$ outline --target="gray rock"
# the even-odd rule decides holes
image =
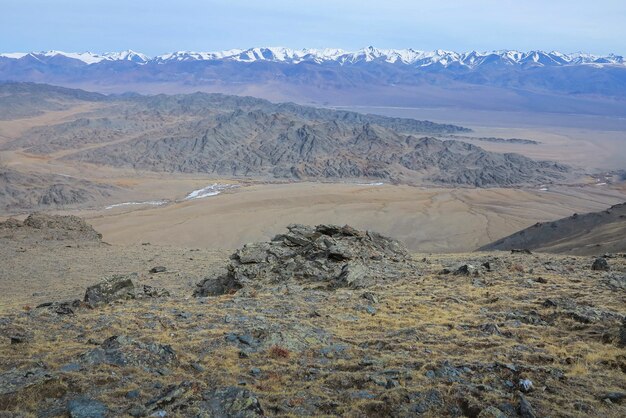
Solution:
[[[145,405],[146,408],[150,410],[158,409],[170,405],[177,403],[191,388],[191,383],[185,381],[180,384],[168,386],[164,391],[155,397],[148,401]]]
[[[226,387],[204,392],[202,396],[205,403],[206,409],[210,416],[217,418],[245,418],[250,417],[263,416],[264,412],[259,401],[256,396],[249,391],[245,389],[237,387]]]
[[[167,270],[167,268],[163,266],[156,266],[152,268],[151,268],[149,272],[153,274],[164,272],[168,271]]]
[[[470,264],[465,264],[456,269],[457,270],[453,273],[456,275],[477,275],[478,273],[478,269],[474,266]]]
[[[115,275],[106,279],[102,282],[87,288],[84,299],[85,302],[92,306],[97,306],[119,300],[126,300],[136,298],[134,282],[131,279],[136,278],[136,274],[131,275]]]
[[[536,418],[537,416],[534,410],[534,409],[530,403],[524,395],[520,393],[518,393],[519,397],[519,404],[518,411],[521,417],[524,418]]]
[[[169,291],[163,288],[160,288],[147,285],[143,285],[143,295],[146,297],[156,298],[161,297],[169,297],[170,295]]]
[[[368,271],[363,265],[355,263],[350,263],[343,266],[339,275],[334,285],[337,287],[341,287],[358,288],[366,287],[366,280],[368,276]]]
[[[626,317],[622,320],[622,324],[619,331],[618,340],[618,346],[622,347],[626,347]]]
[[[115,336],[107,339],[98,347],[87,352],[81,356],[82,363],[89,365],[108,364],[121,367],[130,366],[139,366],[154,369],[162,367],[176,360],[176,354],[171,346],[154,343],[146,343],[124,336]]]
[[[600,257],[595,259],[591,267],[593,271],[609,271],[610,267],[607,260],[604,258]]]
[[[102,402],[89,398],[80,398],[69,401],[68,406],[68,411],[71,418],[105,418],[108,413],[108,408]]]
[[[369,301],[374,304],[380,303],[379,302],[378,296],[371,292],[365,292],[360,296],[363,298]]]
[[[626,400],[626,393],[622,392],[611,392],[605,394],[601,396],[601,399],[607,399],[612,403],[616,404],[620,404]]]
[[[294,224],[287,227],[287,233],[277,235],[269,242],[247,244],[232,255],[230,263],[227,267],[227,273],[216,278],[207,278],[198,284],[194,296],[214,296],[235,292],[246,286],[255,286],[265,283],[285,282],[294,280],[308,282],[323,282],[330,287],[347,287],[354,288],[367,287],[375,280],[384,280],[398,277],[411,266],[409,254],[401,243],[372,232],[359,231],[349,226],[321,225],[316,227]]]

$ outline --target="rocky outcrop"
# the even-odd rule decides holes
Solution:
[[[107,364],[121,367],[130,366],[137,366],[147,368],[157,368],[162,367],[176,360],[176,354],[171,346],[154,343],[147,343],[125,336],[113,336],[104,341],[100,346],[82,355],[81,362],[87,365]]]
[[[245,286],[253,286],[263,283],[283,282],[292,280],[311,283],[320,282],[331,288],[340,287],[361,288],[370,286],[375,280],[383,280],[396,278],[402,275],[404,269],[410,268],[409,255],[404,246],[399,242],[374,232],[357,230],[349,226],[321,225],[316,227],[294,224],[287,227],[288,233],[276,235],[270,242],[247,244],[233,254],[226,274],[217,278],[208,278],[199,283],[194,296],[213,296],[237,291]]]
[[[134,282],[130,279],[136,277],[136,275],[116,275],[106,279],[102,282],[87,288],[83,301],[92,306],[96,306],[106,304],[118,300],[134,299],[136,296]]]
[[[22,222],[15,219],[11,218],[4,222],[0,222],[0,230],[10,230],[14,236],[33,237],[33,238],[42,237],[49,241],[54,241],[73,240],[82,241],[101,242],[102,235],[95,230],[81,218],[71,215],[66,216],[56,215],[51,215],[37,212],[30,215]]]
[[[139,288],[135,286],[133,279],[137,280],[137,274],[133,273],[128,275],[115,275],[107,278],[103,281],[86,289],[84,298],[84,302],[92,307],[102,305],[121,300],[167,297],[170,296],[169,291],[165,289],[148,285],[144,285]]]

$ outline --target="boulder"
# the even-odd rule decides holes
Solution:
[[[136,278],[136,274],[130,275],[115,275],[106,279],[102,282],[92,286],[88,287],[85,294],[84,301],[91,306],[96,306],[106,304],[118,300],[124,300],[133,299],[136,297],[134,284],[131,278]]]
[[[234,292],[246,286],[290,281],[294,280],[304,282],[324,282],[329,288],[343,287],[360,288],[369,286],[376,280],[385,280],[399,277],[411,266],[409,253],[401,243],[371,231],[359,231],[349,226],[321,225],[314,227],[297,224],[287,226],[288,232],[276,236],[269,242],[247,244],[232,255],[226,274],[215,278],[207,278],[198,284],[194,296],[214,296]]]
[[[609,271],[610,267],[607,260],[604,258],[600,257],[595,259],[591,267],[593,271]]]

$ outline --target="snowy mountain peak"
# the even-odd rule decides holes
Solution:
[[[281,47],[259,47],[247,49],[234,49],[216,52],[179,51],[161,55],[151,58],[141,53],[130,50],[101,54],[86,52],[77,53],[58,51],[33,52],[29,53],[0,53],[0,58],[19,60],[29,58],[40,60],[47,60],[60,57],[77,60],[89,65],[105,62],[128,61],[138,64],[198,61],[214,61],[218,60],[251,63],[261,61],[294,64],[306,62],[321,64],[326,63],[344,65],[353,65],[361,63],[386,63],[419,67],[465,67],[471,69],[486,65],[529,66],[555,66],[591,64],[596,66],[615,65],[626,65],[624,57],[613,54],[603,56],[584,53],[565,54],[557,51],[546,52],[540,50],[524,52],[508,50],[481,52],[474,51],[461,53],[440,49],[433,51],[426,51],[411,49],[379,49],[371,46],[352,52],[339,49],[293,49]]]

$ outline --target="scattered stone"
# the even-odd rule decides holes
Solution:
[[[465,264],[456,269],[457,270],[453,273],[456,275],[476,275],[479,273],[478,272],[477,268],[472,265],[468,264]]]
[[[600,257],[595,259],[591,267],[593,271],[609,271],[610,267],[607,260],[604,258]]]
[[[533,253],[528,249],[512,249],[511,252],[511,254],[525,254],[530,255]]]
[[[601,399],[607,400],[615,404],[620,404],[624,401],[626,400],[626,393],[622,392],[611,392],[605,394],[601,396]]]
[[[622,324],[619,331],[618,340],[618,346],[622,347],[626,347],[626,317],[622,320]]]
[[[519,404],[518,411],[521,417],[524,418],[536,418],[537,416],[532,406],[525,396],[521,393],[518,393],[519,397]]]
[[[497,324],[491,323],[487,323],[489,324],[484,324],[479,327],[480,330],[484,333],[491,335],[502,335],[499,328]]]
[[[153,274],[164,272],[168,271],[167,270],[166,267],[162,266],[156,266],[152,268],[151,268],[149,272]]]
[[[76,372],[81,370],[82,366],[78,363],[68,363],[60,368],[59,370],[62,372]]]
[[[127,399],[135,399],[139,398],[140,394],[140,391],[138,390],[130,390],[132,391],[128,391],[125,396],[126,396]]]
[[[507,418],[507,415],[505,414],[499,409],[493,406],[489,406],[483,409],[482,409],[478,416],[478,418]]]
[[[97,306],[109,303],[118,300],[124,300],[133,299],[136,297],[134,284],[132,279],[137,277],[135,273],[130,275],[115,275],[106,279],[102,282],[92,286],[88,287],[85,294],[84,301],[91,306]]]
[[[169,291],[163,288],[160,288],[147,285],[143,285],[143,296],[153,298],[165,297],[169,297],[170,295]]]
[[[76,310],[85,305],[79,300],[72,300],[74,301],[52,302],[46,302],[35,307],[38,309],[45,308],[59,315],[74,315]]]
[[[263,416],[264,412],[257,397],[248,390],[238,387],[225,387],[210,391],[206,391],[201,395],[205,403],[205,407],[210,416],[221,417],[230,417],[243,418],[259,416]]]
[[[370,292],[365,292],[360,296],[363,298],[369,301],[374,304],[380,303],[378,298],[374,293]]]
[[[105,418],[108,413],[108,408],[102,402],[89,398],[80,398],[69,401],[68,406],[68,411],[71,418]]]
[[[191,388],[192,384],[186,381],[180,384],[176,385],[170,385],[160,394],[148,401],[145,406],[148,410],[152,410],[177,403]]]
[[[533,387],[533,383],[531,380],[527,379],[520,379],[519,384],[520,390],[525,393],[532,391]]]

